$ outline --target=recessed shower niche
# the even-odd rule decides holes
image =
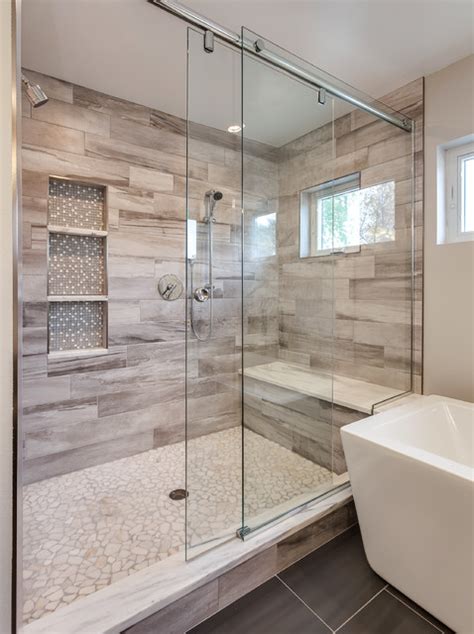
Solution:
[[[50,177],[48,195],[48,353],[63,353],[107,348],[107,276],[106,267],[107,233],[106,188],[99,184],[77,182],[69,179]]]

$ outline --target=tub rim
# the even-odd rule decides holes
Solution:
[[[472,467],[430,451],[415,447],[404,441],[399,441],[392,438],[374,438],[371,433],[384,423],[393,422],[402,417],[422,411],[435,404],[450,403],[465,406],[474,413],[474,404],[468,402],[437,395],[423,396],[414,403],[404,404],[379,413],[375,415],[347,425],[341,428],[342,443],[347,442],[346,438],[352,437],[358,438],[372,445],[380,447],[409,458],[417,462],[421,462],[433,468],[470,483],[474,485],[474,464]],[[474,420],[473,422],[473,434],[474,432]]]

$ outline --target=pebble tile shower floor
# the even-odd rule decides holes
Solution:
[[[122,578],[184,549],[185,538],[184,501],[174,501],[169,498],[170,491],[183,486],[185,446],[183,442],[24,486],[23,548],[24,566],[24,621],[29,622],[98,590]],[[188,473],[190,494],[188,512],[188,542],[195,545],[226,534],[233,535],[241,523],[241,429],[233,428],[188,441]],[[245,476],[246,486],[245,507],[247,517],[254,517],[309,492],[315,492],[333,479],[331,472],[255,433],[245,429]]]

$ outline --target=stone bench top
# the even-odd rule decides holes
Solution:
[[[371,414],[373,404],[398,395],[404,391],[339,375],[332,375],[314,371],[306,367],[279,361],[274,362],[246,368],[244,372],[245,376],[326,401],[361,412]]]

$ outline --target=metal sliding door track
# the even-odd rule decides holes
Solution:
[[[310,72],[301,67],[294,64],[283,57],[266,49],[264,40],[260,39],[253,41],[243,38],[238,34],[224,27],[187,7],[176,0],[147,0],[156,6],[169,12],[193,25],[213,33],[217,37],[260,58],[315,88],[337,97],[370,114],[398,127],[407,132],[411,132],[413,128],[412,120],[400,114],[387,112],[355,95],[332,84],[326,79]]]

